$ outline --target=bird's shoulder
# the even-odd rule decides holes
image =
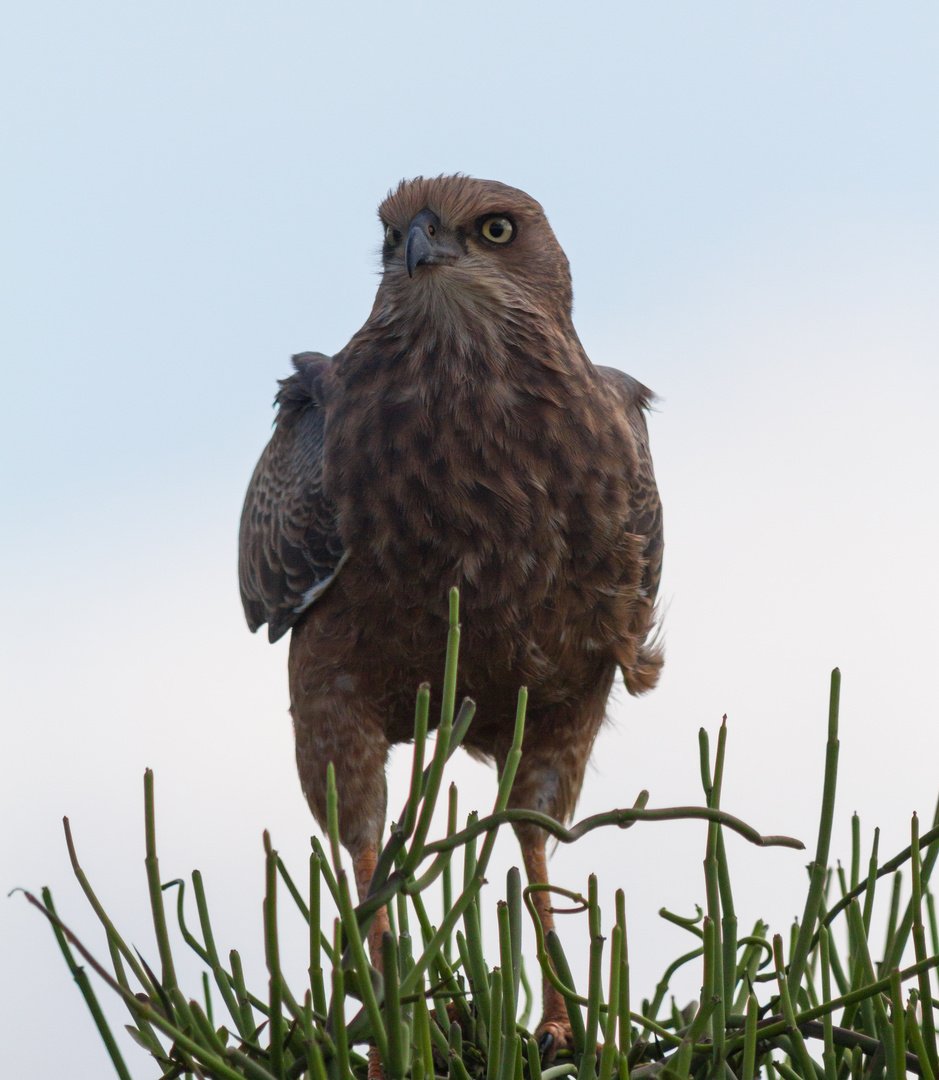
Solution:
[[[629,433],[631,457],[630,465],[637,477],[654,485],[651,454],[646,416],[657,399],[655,393],[638,380],[620,369],[595,365],[606,407],[612,409],[625,420]]]
[[[633,377],[619,369],[597,365],[596,369],[608,403],[619,413],[625,417],[630,433],[634,458],[630,463],[637,494],[641,492],[645,501],[658,504],[658,496],[655,485],[646,415],[657,398],[653,391]]]
[[[656,399],[655,393],[636,379],[622,370],[606,366],[595,365],[595,369],[605,390],[614,402],[618,403],[626,413],[641,416],[651,408]]]
[[[275,423],[279,425],[293,421],[309,406],[324,407],[328,398],[328,382],[335,366],[334,358],[318,352],[305,352],[292,356],[294,373],[278,382],[279,390],[275,397],[275,405],[279,408]]]

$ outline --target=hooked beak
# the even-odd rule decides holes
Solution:
[[[409,277],[413,277],[415,269],[419,266],[435,265],[454,262],[463,253],[457,242],[444,236],[439,219],[431,210],[425,209],[414,218],[409,229],[405,251],[405,263]]]

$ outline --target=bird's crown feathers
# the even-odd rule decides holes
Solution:
[[[523,191],[499,182],[471,177],[463,174],[426,178],[422,176],[400,181],[396,189],[390,192],[379,208],[379,217],[384,225],[397,224],[406,227],[421,210],[430,209],[449,227],[469,225],[479,217],[497,213],[513,213],[548,224],[543,209],[539,203]]]

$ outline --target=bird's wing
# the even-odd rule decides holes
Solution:
[[[654,399],[654,394],[644,385],[620,370],[606,367],[597,367],[598,373],[616,403],[625,412],[634,440],[636,459],[630,471],[629,515],[624,525],[627,532],[636,537],[641,553],[641,569],[639,621],[632,629],[637,635],[637,651],[626,650],[621,661],[627,686],[631,693],[641,693],[653,686],[662,663],[662,650],[654,635],[646,642],[646,637],[654,628],[656,599],[661,573],[664,544],[662,508],[654,476],[645,414]]]
[[[275,430],[256,467],[247,492],[241,518],[239,542],[239,580],[245,616],[252,632],[267,622],[270,642],[278,640],[331,583],[347,556],[337,531],[334,508],[323,492],[323,469],[325,414],[322,385],[332,361],[320,353],[305,353],[294,357],[295,374],[281,382],[276,401],[279,407]]]

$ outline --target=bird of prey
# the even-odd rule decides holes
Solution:
[[[360,898],[366,896],[380,847],[386,812],[385,766],[390,746],[413,738],[414,697],[419,684],[439,676],[451,585],[460,590],[462,626],[459,691],[475,699],[478,712],[463,743],[470,753],[503,768],[511,744],[518,689],[529,687],[524,747],[509,806],[536,809],[564,822],[572,816],[617,667],[631,695],[653,688],[663,661],[653,630],[663,547],[661,510],[649,450],[645,412],[653,395],[619,370],[592,365],[574,331],[569,264],[538,202],[505,184],[458,175],[402,181],[380,206],[383,273],[369,318],[338,355],[304,353],[294,357],[295,373],[281,382],[275,430],[250,481],[241,521],[239,571],[244,610],[252,632],[267,622],[271,642],[290,631],[289,688],[300,782],[316,821],[326,824],[326,765],[335,763],[341,841],[351,854]],[[562,997],[546,982],[539,1042],[547,1058],[569,1042],[570,1028]],[[529,881],[546,883],[545,832],[527,823],[516,828]],[[387,917],[380,911],[368,939],[377,966]],[[553,927],[548,893],[534,893],[542,925]]]

